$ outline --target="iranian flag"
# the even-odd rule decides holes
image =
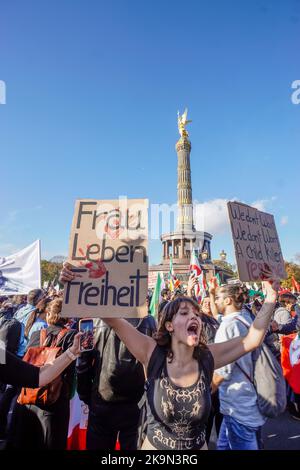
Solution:
[[[190,265],[190,272],[193,273],[198,277],[202,272],[198,257],[197,257],[194,249],[193,249],[191,254]]]
[[[283,370],[283,374],[292,389],[295,393],[300,394],[300,334],[294,333],[290,335],[282,335],[281,340],[281,365]]]
[[[158,311],[158,307],[160,300],[160,295],[162,288],[162,284],[163,282],[160,271],[157,274],[157,279],[155,288],[152,296],[150,305],[149,309],[150,311],[152,316],[157,317]]]
[[[70,401],[70,415],[68,433],[67,450],[86,450],[86,436],[89,410],[87,405],[82,402],[79,397],[76,391]]]
[[[200,294],[202,298],[206,296],[207,290],[207,286],[205,277],[203,271],[202,271],[199,277],[198,277],[200,285]]]
[[[180,287],[180,282],[177,278],[174,271],[173,266],[173,258],[171,254],[170,256],[169,275],[169,287],[172,292],[176,289]]]
[[[200,295],[200,278],[202,273],[203,275],[202,270],[199,261],[198,257],[197,257],[194,249],[193,249],[191,254],[190,265],[189,269],[191,274],[193,273],[198,279],[198,283],[196,284],[194,288],[195,296],[198,298]]]
[[[217,281],[217,285],[220,286],[221,286],[221,281],[220,274],[218,273],[216,273],[216,277],[215,275]]]

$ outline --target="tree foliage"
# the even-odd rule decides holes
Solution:
[[[300,282],[300,265],[295,263],[289,262],[285,262],[285,267],[287,274],[288,278],[284,280],[283,279],[281,283],[282,287],[292,289],[292,279],[293,275],[295,279],[299,284]]]
[[[220,260],[213,260],[213,264],[214,264],[219,267],[226,271],[232,276],[237,276],[237,272],[231,264],[226,261]]]
[[[53,263],[49,261],[45,260],[42,260],[41,263],[42,284],[43,285],[45,281],[46,282],[53,282],[54,285],[57,284],[60,272],[62,268],[62,263]]]

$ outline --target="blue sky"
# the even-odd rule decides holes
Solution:
[[[0,233],[0,254],[6,255],[41,238],[43,258],[66,253],[75,199],[85,197],[103,199],[116,198],[120,195],[149,198],[151,203],[176,203],[177,159],[174,148],[177,138],[177,111],[189,107],[190,126],[193,197],[208,207],[206,227],[213,232],[212,250],[214,259],[223,247],[227,252],[229,261],[234,261],[224,206],[226,200],[236,198],[247,203],[259,202],[257,206],[274,214],[285,259],[292,260],[300,251],[299,184],[300,106],[292,103],[292,82],[300,79],[299,45],[300,33],[300,0],[155,1],[119,0],[104,1],[64,0],[6,0],[1,3],[0,32],[0,79],[6,83],[6,105],[0,105],[1,206]],[[160,262],[160,242],[150,242],[150,262]]]

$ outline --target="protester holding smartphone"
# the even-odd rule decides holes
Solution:
[[[51,405],[38,406],[34,404],[29,404],[23,405],[17,404],[13,420],[14,434],[12,445],[14,448],[31,449],[37,450],[42,449],[66,449],[69,418],[69,404],[74,383],[75,363],[74,361],[65,370],[62,375],[62,386],[57,401]],[[66,325],[69,319],[60,317],[62,306],[62,299],[55,299],[47,306],[46,320],[48,324],[46,331],[46,341],[49,346],[55,343],[58,336],[60,338],[54,346],[61,347],[61,352],[67,351],[73,343],[76,330],[67,329]],[[35,332],[31,337],[28,347],[38,347],[40,343],[40,332]]]
[[[214,369],[234,362],[239,358],[260,346],[271,319],[276,301],[279,282],[265,282],[266,296],[264,304],[245,337],[237,337],[221,343],[205,345],[202,325],[198,304],[188,297],[179,297],[168,303],[163,310],[155,339],[141,333],[123,318],[102,318],[117,334],[137,360],[141,362],[147,372],[148,383],[147,394],[147,435],[142,448],[154,450],[198,450],[207,448],[205,441],[205,428],[211,406],[210,387]],[[65,265],[62,274],[63,280],[71,280],[77,276]],[[220,293],[218,288],[217,293],[225,304],[232,302],[231,298]]]

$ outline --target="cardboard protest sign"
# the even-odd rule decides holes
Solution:
[[[159,271],[149,271],[148,276],[148,288],[151,289],[155,288],[156,283],[158,274],[159,274]]]
[[[265,279],[264,270],[271,271],[270,278],[277,279],[287,278],[285,270],[283,257],[273,215],[262,212],[250,206],[237,202],[229,202],[227,203],[236,258],[239,277],[240,281],[260,281]]]
[[[148,200],[142,199],[127,200],[127,198],[122,198],[118,200],[76,200],[75,209],[70,237],[68,262],[72,265],[72,269],[81,276],[66,284],[64,291],[64,300],[62,314],[66,317],[142,317],[148,314],[146,303],[148,275]]]

